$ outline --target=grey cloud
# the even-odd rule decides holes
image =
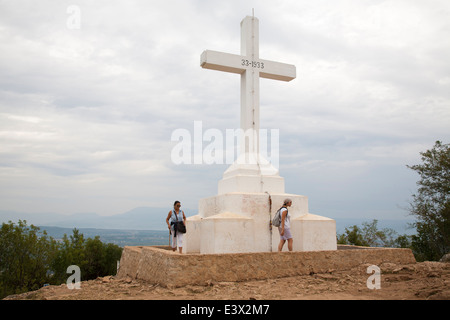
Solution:
[[[353,180],[332,199],[341,207],[352,206],[352,192],[362,199],[359,207],[376,205],[367,188],[360,189],[365,178],[395,198],[392,189],[385,188],[388,183],[375,178],[384,166],[391,177],[397,181],[398,197],[403,199],[406,190],[415,186],[410,180],[400,183],[404,164],[437,139],[448,139],[449,107],[448,55],[450,47],[446,40],[449,26],[447,2],[434,2],[435,9],[427,9],[418,3],[359,2],[336,2],[310,3],[295,1],[276,3],[268,1],[191,1],[95,1],[60,2],[48,1],[1,2],[0,7],[0,151],[1,163],[0,188],[5,191],[0,202],[7,204],[3,209],[23,211],[41,206],[37,211],[60,210],[68,213],[100,210],[102,214],[129,210],[134,206],[170,202],[175,194],[188,200],[194,208],[199,198],[213,195],[219,178],[227,165],[175,166],[170,160],[171,134],[177,127],[192,130],[194,120],[202,120],[204,128],[236,128],[239,124],[239,76],[200,69],[199,56],[204,49],[239,53],[240,39],[239,21],[254,8],[260,21],[261,57],[296,64],[298,78],[290,83],[261,80],[261,127],[280,129],[281,167],[289,192],[309,193],[317,202],[328,201],[325,195],[338,188],[342,179]],[[81,8],[81,29],[67,29],[67,7],[73,3]],[[61,205],[66,194],[73,194],[72,210]],[[43,191],[36,189],[45,182],[49,183]]]

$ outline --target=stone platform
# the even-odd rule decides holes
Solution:
[[[347,270],[362,264],[370,264],[379,265],[385,262],[400,264],[408,264],[417,263],[410,249],[353,247],[349,246],[339,246],[338,250],[299,252],[268,252],[246,253],[210,254],[180,254],[169,250],[168,246],[126,246],[123,251],[117,278],[125,278],[129,277],[142,280],[165,287],[169,286],[180,287],[187,285],[206,285],[212,282],[232,282],[269,279],[316,273],[322,273],[331,270]]]

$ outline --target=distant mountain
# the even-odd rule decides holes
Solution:
[[[32,224],[38,226],[49,226],[67,228],[84,228],[134,230],[167,230],[167,226],[165,220],[170,208],[145,207],[138,207],[124,213],[110,216],[103,216],[93,213],[84,213],[68,215],[49,213],[21,213],[10,211],[0,211],[0,223],[9,221],[10,220],[16,223],[19,219],[27,221],[28,225]],[[408,225],[415,221],[411,219],[396,220],[378,219],[378,229],[391,228],[399,234],[415,234],[415,229],[408,229]],[[337,233],[341,234],[345,232],[345,228],[355,225],[362,226],[362,222],[371,222],[373,219],[351,218],[335,218]],[[189,216],[188,212],[195,214],[193,210],[186,209],[185,212]]]
[[[125,246],[140,246],[163,245],[169,245],[169,234],[168,230],[132,230],[110,229],[82,228],[78,228],[79,232],[83,235],[85,239],[90,238],[94,238],[98,235],[103,243],[112,243],[122,247]],[[73,229],[49,226],[39,226],[41,232],[46,231],[48,236],[52,237],[56,240],[61,240],[65,233],[69,238],[73,233]]]
[[[147,207],[139,207],[124,213],[110,216],[103,216],[93,213],[84,213],[68,215],[49,213],[22,213],[10,211],[0,211],[0,222],[7,222],[10,220],[16,223],[19,220],[26,220],[28,224],[50,226],[68,228],[87,228],[110,229],[145,230],[166,230],[167,226],[165,220],[170,209],[165,208]]]

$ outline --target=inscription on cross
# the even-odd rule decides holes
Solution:
[[[259,19],[248,16],[241,21],[241,55],[232,54],[209,50],[204,51],[201,55],[201,67],[208,69],[234,73],[241,75],[241,103],[240,126],[245,132],[249,132],[253,135],[252,139],[244,139],[241,143],[241,153],[252,153],[259,154],[259,120],[260,116],[259,111],[259,77],[276,80],[287,81],[295,80],[296,74],[296,69],[294,65],[260,59],[259,56]]]

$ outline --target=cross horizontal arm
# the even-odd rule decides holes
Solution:
[[[201,62],[200,64],[202,68],[210,69],[215,70],[240,74],[246,70],[241,64],[242,56],[238,55],[209,50],[205,50],[201,55]]]
[[[201,67],[203,68],[241,74],[248,69],[254,68],[258,70],[260,77],[265,78],[284,81],[290,81],[296,78],[296,68],[294,65],[259,59],[255,61],[249,61],[247,57],[244,56],[226,53],[210,50],[205,50],[201,56]]]
[[[264,64],[264,68],[260,70],[260,77],[265,78],[284,81],[290,81],[296,78],[296,68],[294,65],[265,60],[260,59],[259,61]]]

